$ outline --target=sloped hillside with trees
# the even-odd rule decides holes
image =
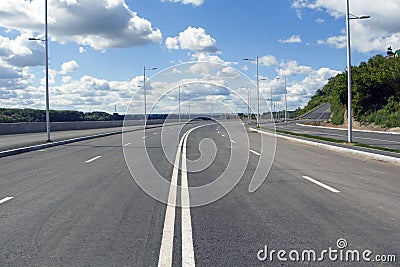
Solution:
[[[394,57],[388,58],[378,54],[367,62],[363,62],[358,66],[352,66],[353,90],[353,100],[352,98],[354,119],[363,124],[375,124],[387,128],[400,127],[400,57]],[[344,124],[347,107],[347,71],[330,79],[328,83],[322,89],[317,91],[305,108],[296,112],[299,115],[303,114],[321,104],[327,102],[331,102],[332,119],[332,123],[336,125]]]

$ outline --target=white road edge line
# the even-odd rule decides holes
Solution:
[[[261,154],[253,150],[250,150],[250,152],[258,156],[261,156]]]
[[[85,161],[85,163],[90,163],[102,157],[103,156],[99,156],[95,157],[89,160]]]
[[[334,193],[340,193],[340,191],[327,185],[323,184],[323,183],[316,180],[308,176],[302,176],[303,178],[320,186]]]
[[[14,198],[15,197],[7,197],[5,198],[4,198],[0,200],[0,204],[2,204]]]

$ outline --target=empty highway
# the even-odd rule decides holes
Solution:
[[[246,131],[234,124],[226,128],[210,121],[189,124],[180,130],[176,125],[94,139],[8,157],[0,158],[0,266],[300,266],[376,266],[378,258],[387,260],[378,266],[398,266],[400,241],[400,166],[355,157],[277,139]],[[331,249],[344,252],[348,250],[371,251],[367,258],[356,261],[329,258],[323,251]],[[294,261],[296,254],[288,252],[297,250],[301,256],[303,250],[315,250],[317,257],[323,256],[320,261],[309,259]],[[255,192],[249,193],[249,187],[260,170],[265,180]],[[204,191],[195,191],[217,181],[220,176],[227,177],[222,183]],[[234,189],[218,197],[213,193],[232,184]],[[287,255],[279,254],[278,250],[285,250]],[[271,156],[273,161],[269,171]]]

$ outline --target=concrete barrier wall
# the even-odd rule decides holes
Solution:
[[[77,130],[90,129],[106,128],[117,127],[122,127],[123,121],[79,121],[75,122],[51,122],[50,127],[51,131]],[[42,132],[46,132],[46,122],[35,122],[33,123],[0,123],[0,135],[10,134],[31,133]],[[138,123],[139,126],[139,120]]]
[[[50,127],[51,131],[57,131],[80,130],[91,129],[112,128],[126,126],[137,126],[145,124],[143,120],[127,120],[124,125],[124,121],[87,121],[65,122],[51,122]],[[46,123],[44,122],[32,123],[0,123],[0,135],[13,134],[29,133],[46,132]],[[164,120],[159,119],[157,120],[148,120],[146,125],[151,125],[162,124]],[[168,120],[168,122],[174,122],[178,120]]]

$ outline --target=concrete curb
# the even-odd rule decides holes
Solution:
[[[338,128],[322,126],[308,125],[306,124],[296,123],[296,125],[304,127],[317,128],[325,129],[329,129],[338,130],[347,131],[347,129],[342,128]],[[400,133],[398,132],[388,132],[380,131],[362,130],[354,129],[352,130],[356,132],[373,133],[383,134],[396,135],[400,135]]]
[[[359,156],[370,159],[400,165],[400,158],[397,158],[378,154],[367,152],[346,148],[315,142],[282,135],[275,133],[271,133],[252,128],[248,128],[252,131],[267,135],[281,138],[289,141],[307,145],[324,149],[332,151],[344,153],[356,156]]]

